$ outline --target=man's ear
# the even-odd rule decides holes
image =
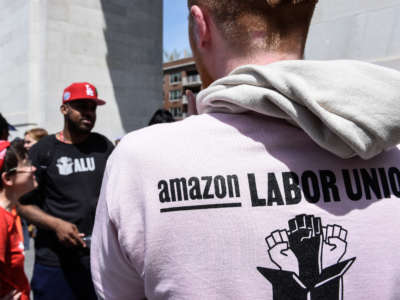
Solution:
[[[68,105],[66,104],[62,104],[60,107],[60,111],[64,116],[67,115],[68,111]]]
[[[10,176],[5,172],[4,171],[1,175],[1,180],[3,184],[3,187],[7,186],[8,187],[13,185],[13,182]]]
[[[196,5],[194,5],[190,8],[190,12],[192,20],[192,24],[193,28],[192,28],[195,41],[198,49],[204,48],[210,40],[211,35],[210,32],[210,27],[208,21],[208,17],[207,12],[203,9]]]

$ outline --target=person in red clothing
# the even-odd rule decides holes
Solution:
[[[17,216],[15,212],[15,206],[21,196],[26,193],[34,189],[37,185],[36,179],[34,175],[35,169],[27,158],[27,153],[22,140],[10,143],[4,140],[0,142],[0,299],[13,299],[28,300],[30,292],[29,282],[24,272],[24,254],[23,239],[20,228],[18,227]]]

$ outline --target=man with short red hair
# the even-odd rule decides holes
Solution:
[[[400,140],[400,72],[356,61],[303,61],[304,47],[316,1],[308,0],[189,0],[189,33],[191,46],[205,89],[198,94],[196,102],[199,115],[175,123],[148,127],[125,136],[108,162],[98,206],[92,244],[92,273],[95,287],[100,299],[226,299],[323,300],[356,299],[400,299],[398,284],[400,259],[397,250],[400,246],[398,231],[400,227],[400,153],[396,146]]]

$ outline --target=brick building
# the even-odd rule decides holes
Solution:
[[[163,64],[163,106],[165,109],[170,111],[176,120],[180,120],[185,118],[187,114],[187,99],[184,92],[189,88],[195,95],[201,90],[201,80],[195,65],[194,59],[190,57],[166,63]]]

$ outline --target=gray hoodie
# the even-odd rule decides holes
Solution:
[[[287,120],[292,124],[301,128],[320,146],[342,158],[348,158],[358,156],[364,159],[368,159],[400,143],[400,72],[363,62],[346,60],[332,61],[298,61],[284,61],[262,66],[252,65],[242,66],[234,70],[227,76],[216,81],[206,89],[199,93],[197,100],[197,106],[199,113],[221,112],[226,113],[238,113],[252,111],[261,114]]]

